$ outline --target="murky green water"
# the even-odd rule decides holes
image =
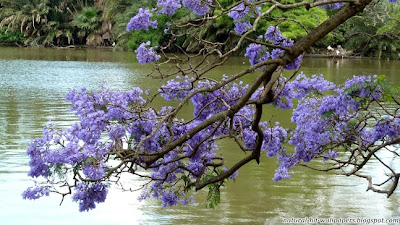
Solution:
[[[273,183],[272,178],[276,165],[274,160],[263,157],[259,166],[253,162],[240,169],[238,178],[235,183],[231,182],[223,190],[221,204],[215,209],[206,209],[201,202],[205,196],[203,192],[197,194],[197,204],[193,206],[166,208],[161,207],[159,202],[153,200],[142,202],[136,201],[139,193],[123,192],[117,189],[112,189],[106,202],[98,205],[96,210],[86,213],[79,213],[77,204],[72,203],[68,197],[61,206],[58,205],[61,199],[58,195],[34,201],[22,200],[21,194],[24,189],[32,184],[26,174],[28,170],[28,158],[25,153],[27,141],[41,135],[42,128],[47,121],[51,120],[62,126],[66,126],[76,119],[69,110],[69,104],[63,100],[65,93],[71,89],[85,86],[93,91],[101,84],[106,82],[114,89],[127,90],[133,86],[156,89],[160,82],[145,77],[152,67],[141,67],[136,61],[133,53],[95,50],[65,50],[10,48],[0,47],[0,223],[5,225],[18,224],[42,225],[47,224],[226,224],[281,224],[283,218],[302,218],[306,217],[335,218],[386,218],[399,217],[399,193],[394,194],[389,200],[383,195],[364,191],[367,186],[363,180],[313,172],[299,167],[293,179]],[[355,74],[386,74],[391,82],[400,84],[400,61],[350,60],[343,60],[334,65],[329,59],[306,59],[302,69],[306,74],[323,73],[327,79],[338,83]],[[215,75],[235,73],[246,67],[246,58],[233,58],[227,66],[214,71]],[[243,158],[241,151],[229,147],[229,143],[221,143],[223,152],[228,163]],[[265,119],[279,120],[284,125],[290,122],[290,112],[273,110],[266,113]],[[126,181],[135,187],[141,184],[139,180]],[[372,164],[371,172],[382,169]]]

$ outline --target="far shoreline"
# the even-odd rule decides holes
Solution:
[[[129,50],[125,50],[121,48],[117,48],[112,46],[97,46],[79,45],[57,46],[46,47],[44,46],[24,46],[20,45],[17,43],[0,43],[0,47],[6,47],[27,48],[31,48],[35,49],[36,48],[41,49],[39,48],[54,49],[60,50],[71,49],[88,49],[113,51],[117,51],[134,52]],[[355,55],[340,55],[330,54],[316,53],[318,54],[312,53],[307,53],[303,56],[306,58],[329,58],[334,59],[332,58],[341,59],[362,59],[383,60],[400,60],[398,59],[380,58],[374,57],[370,57]]]

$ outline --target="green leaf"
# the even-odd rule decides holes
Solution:
[[[321,115],[321,117],[322,119],[326,119],[332,116],[335,112],[335,110],[330,110]]]
[[[211,184],[207,185],[208,189],[209,189],[206,201],[205,203],[206,207],[210,208],[214,208],[216,206],[220,203],[220,187],[218,183],[213,183],[215,184]]]
[[[86,164],[84,165],[91,163],[93,165],[94,165],[98,162],[92,157],[88,157],[84,160],[83,164]]]
[[[82,163],[83,162],[80,162],[78,163],[74,166],[73,171],[74,175],[77,175],[81,169]]]

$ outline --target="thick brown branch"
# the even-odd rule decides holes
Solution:
[[[289,63],[330,32],[348,19],[364,9],[372,0],[362,0],[357,4],[350,4],[343,8],[333,16],[319,26],[312,32],[302,39],[294,44],[289,51],[287,51],[279,57],[283,60],[283,66]],[[253,154],[246,157],[237,163],[233,166],[227,171],[214,178],[195,185],[197,190],[202,188],[209,184],[221,181],[232,175],[239,168],[255,158]],[[260,78],[265,79],[269,81],[266,86],[269,86],[263,90],[267,93],[271,90],[273,85],[276,81],[275,79],[271,79],[273,72],[278,68],[279,64],[271,64],[266,67],[262,75],[258,77],[252,85],[253,90],[260,85]],[[247,101],[252,93],[247,92],[230,110],[232,112],[237,112],[243,105],[244,99]]]

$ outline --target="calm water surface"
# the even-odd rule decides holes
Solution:
[[[33,184],[27,175],[29,159],[26,155],[26,144],[30,139],[41,136],[42,128],[50,119],[65,128],[76,119],[69,110],[69,104],[64,101],[64,94],[73,88],[85,86],[90,90],[94,90],[103,83],[108,83],[112,89],[127,90],[134,86],[157,89],[160,82],[149,79],[145,75],[152,67],[141,66],[137,63],[133,53],[96,50],[65,50],[10,48],[0,47],[0,222],[5,225],[22,224],[38,225],[51,224],[222,224],[281,224],[283,218],[317,217],[324,218],[388,218],[399,217],[399,193],[394,194],[389,200],[383,195],[364,191],[367,185],[363,180],[313,172],[299,167],[292,179],[274,183],[272,179],[276,165],[275,161],[264,157],[259,166],[252,162],[240,169],[236,183],[230,182],[222,191],[221,204],[215,209],[206,209],[202,203],[206,193],[200,192],[196,194],[198,204],[187,207],[162,208],[159,201],[152,200],[141,202],[136,201],[139,193],[124,192],[118,189],[112,189],[109,193],[106,203],[100,204],[91,212],[79,213],[77,204],[71,202],[69,196],[60,207],[61,197],[53,196],[34,201],[22,200],[21,194],[26,187]],[[400,61],[350,60],[343,60],[334,65],[329,59],[306,59],[302,69],[306,74],[323,73],[327,79],[338,83],[355,74],[386,74],[391,82],[400,85]],[[216,70],[215,74],[232,74],[246,67],[246,58],[233,58],[227,66]],[[244,155],[237,149],[229,148],[230,143],[221,143],[222,151],[228,162],[241,159]],[[290,111],[280,112],[271,109],[264,118],[278,120],[283,124],[290,124]],[[140,186],[141,180],[126,180],[133,186]],[[371,164],[371,172],[383,169]]]

